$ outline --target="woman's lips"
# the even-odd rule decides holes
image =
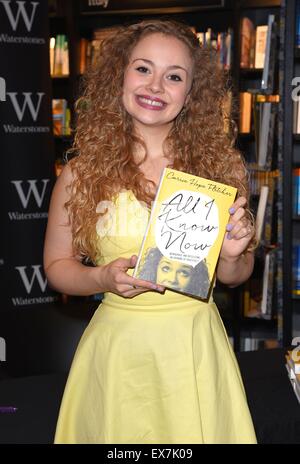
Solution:
[[[166,104],[165,102],[159,99],[141,95],[137,95],[135,98],[137,102],[141,107],[152,110],[157,111],[163,110],[165,108]]]

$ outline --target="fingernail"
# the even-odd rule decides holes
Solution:
[[[235,212],[235,208],[231,207],[229,210],[229,212],[230,214],[234,214]]]
[[[231,240],[232,238],[231,234],[229,232],[227,235],[227,239]]]
[[[158,290],[158,289],[157,285],[153,284],[151,286],[152,289]]]
[[[231,231],[233,228],[233,224],[227,224],[226,229],[227,231]]]

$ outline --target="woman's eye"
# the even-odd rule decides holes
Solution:
[[[178,81],[182,81],[181,77],[178,75],[172,74],[174,75],[170,75],[168,78],[171,80],[176,81],[180,82]]]
[[[186,277],[190,277],[190,273],[187,271],[180,271],[180,272],[182,276],[188,278]]]
[[[168,266],[164,266],[161,268],[163,272],[169,272],[170,271],[170,267]]]
[[[148,69],[147,68],[143,66],[140,66],[136,68],[136,70],[142,73],[144,73],[148,72]]]

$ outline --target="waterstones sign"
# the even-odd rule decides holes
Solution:
[[[0,43],[2,42],[12,44],[39,45],[47,43],[44,34],[38,34],[34,24],[38,21],[40,7],[41,1],[36,1],[34,2],[28,1],[0,0],[0,17],[1,15],[4,28],[1,27],[0,38]]]
[[[48,215],[48,202],[46,202],[46,196],[47,186],[49,186],[50,179],[32,179],[27,181],[17,180],[12,180],[11,183],[19,200],[19,204],[20,208],[16,211],[9,211],[8,214],[10,220],[19,220],[42,219],[47,219]]]
[[[13,306],[25,306],[39,304],[51,303],[57,300],[55,295],[47,294],[47,280],[44,273],[43,268],[41,264],[35,264],[37,265],[21,266],[15,266],[16,276],[20,289],[21,289],[20,296],[15,296],[13,295],[11,299]]]
[[[1,157],[1,198],[5,199],[0,206],[1,215],[0,250],[3,291],[3,308],[34,305],[53,301],[57,297],[49,288],[42,268],[44,239],[47,222],[49,202],[54,180],[54,149],[52,136],[51,93],[51,84],[49,66],[48,2],[41,0],[32,1],[0,0],[0,135]]]
[[[43,113],[42,101],[45,96],[45,92],[6,92],[5,99],[7,106],[9,106],[7,113],[8,118],[6,122],[3,123],[3,129],[5,133],[13,134],[20,133],[28,134],[43,133],[45,132],[50,133],[50,125],[39,125],[39,115]]]

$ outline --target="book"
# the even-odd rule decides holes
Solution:
[[[162,174],[136,265],[133,273],[134,277],[156,283],[173,290],[204,299],[208,298],[214,279],[215,270],[229,218],[229,209],[235,199],[237,188],[169,168],[165,168]]]
[[[256,219],[256,238],[258,242],[259,243],[261,239],[264,223],[265,214],[266,210],[267,202],[269,191],[269,186],[267,185],[262,185],[260,191],[260,193],[258,205]]]
[[[275,275],[276,271],[277,253],[277,249],[273,248],[266,253],[265,259],[265,263],[263,277],[262,292],[261,309],[261,313],[264,319],[272,319],[272,310],[274,298]]]
[[[255,65],[254,67],[258,69],[262,69],[264,66],[265,59],[266,45],[267,39],[268,27],[267,25],[263,25],[261,26],[257,26],[256,29],[255,53]]]
[[[252,94],[248,92],[240,92],[239,95],[240,108],[239,117],[239,133],[250,133],[251,131],[251,118],[252,98]]]
[[[265,56],[263,68],[263,72],[261,85],[261,89],[269,93],[273,93],[274,81],[274,74],[276,57],[277,49],[277,25],[275,21],[275,15],[270,14],[268,17],[267,35],[265,49]]]
[[[297,347],[292,350],[288,350],[286,354],[286,358],[288,363],[292,370],[295,376],[300,374],[300,348],[297,349]]]
[[[251,50],[253,49],[253,45],[255,40],[255,28],[253,23],[248,17],[243,17],[241,23],[241,41],[240,64],[240,68],[249,68],[253,67],[253,63],[251,57]]]
[[[53,125],[53,129],[54,135],[58,136],[62,135],[66,135],[66,119],[67,101],[64,99],[53,99],[52,102],[52,109]]]

